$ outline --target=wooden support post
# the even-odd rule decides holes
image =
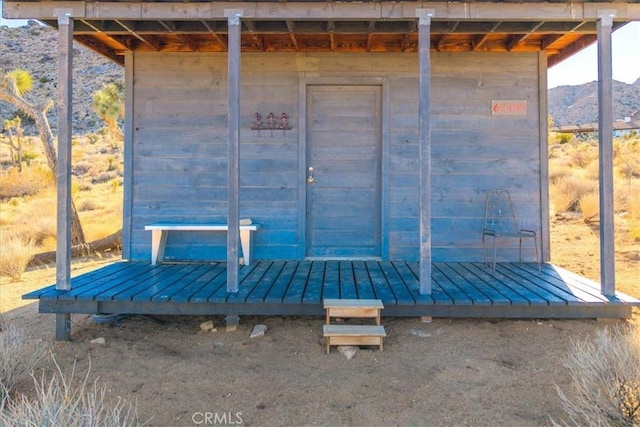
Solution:
[[[420,294],[431,294],[431,260],[432,256],[431,249],[431,135],[430,112],[430,94],[431,90],[430,73],[430,39],[431,19],[435,12],[431,9],[417,9],[419,40],[419,100],[420,176]]]
[[[240,19],[243,14],[242,10],[234,9],[225,9],[225,15],[228,19],[228,157],[228,208],[227,259],[227,292],[237,292],[239,287],[238,278],[239,223],[239,157],[240,127],[239,123],[240,113],[240,62],[241,40],[241,24]]]
[[[55,14],[58,20],[58,41],[59,45],[58,58],[58,138],[57,161],[57,226],[56,267],[56,290],[71,290],[70,270],[72,241],[71,236],[71,145],[72,129],[72,86],[73,24],[72,13],[70,9],[56,9]],[[56,340],[71,340],[71,321],[69,313],[58,313],[56,317]]]
[[[123,178],[124,182],[123,205],[122,250],[122,259],[131,259],[131,244],[133,207],[133,147],[134,97],[134,83],[135,57],[134,52],[129,51],[124,54],[125,64],[125,74],[124,78],[125,86],[125,106],[124,129],[124,171]]]
[[[600,207],[600,254],[601,276],[601,291],[604,295],[611,296],[615,295],[615,250],[614,227],[613,158],[613,122],[612,89],[613,84],[612,73],[612,52],[611,39],[613,20],[616,11],[610,10],[598,10],[597,33],[598,59],[598,95],[599,117],[598,121],[599,137],[599,166],[600,176],[599,185]]]
[[[240,319],[239,315],[227,315],[225,318],[226,327],[226,331],[229,332],[235,332],[237,329],[239,325]]]

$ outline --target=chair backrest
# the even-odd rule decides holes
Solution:
[[[490,230],[499,235],[518,235],[518,230],[517,223],[510,195],[508,191],[504,190],[491,190],[487,192],[486,201],[484,227],[485,230]]]

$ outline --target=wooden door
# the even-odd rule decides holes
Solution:
[[[375,258],[381,256],[381,124],[382,110],[381,105],[382,87],[374,85],[309,85],[307,89],[307,200],[306,205],[307,235],[306,256],[324,258]]]

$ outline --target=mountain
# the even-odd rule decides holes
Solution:
[[[57,31],[49,27],[42,26],[35,21],[29,21],[28,25],[16,28],[0,27],[0,74],[19,67],[28,70],[34,78],[34,89],[26,98],[35,101],[54,100],[57,96]],[[97,117],[92,108],[92,94],[106,83],[124,80],[124,69],[120,66],[81,45],[74,43],[73,108],[73,118],[74,134],[82,134],[96,131],[104,125]],[[556,126],[597,122],[597,81],[577,86],[561,86],[550,90],[548,94],[549,110]],[[640,113],[640,78],[634,84],[614,82],[614,119],[621,119]],[[13,107],[4,103],[0,103],[0,123],[15,116],[16,112]],[[50,123],[53,129],[57,128],[55,107],[49,113]],[[29,134],[35,133],[32,127],[24,126]]]
[[[548,90],[548,103],[549,113],[552,117],[556,126],[593,123],[598,121],[597,81],[574,86],[561,86]],[[631,84],[615,81],[613,83],[613,114],[614,120],[637,116],[640,112],[640,78]]]
[[[29,71],[33,77],[34,89],[24,97],[29,101],[38,104],[48,100],[57,100],[57,52],[58,48],[57,33],[55,29],[41,25],[35,21],[29,21],[28,25],[12,28],[4,26],[0,28],[0,75],[19,67]],[[81,45],[74,43],[73,52],[73,119],[74,134],[83,134],[97,131],[105,125],[92,110],[92,93],[113,81],[124,81],[124,68]],[[0,125],[5,120],[16,116],[16,108],[1,101],[0,106]],[[55,135],[57,127],[57,112],[55,107],[48,112],[49,121]],[[23,121],[26,134],[36,134],[35,127],[27,124]]]

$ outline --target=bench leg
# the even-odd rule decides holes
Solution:
[[[151,260],[151,264],[155,265],[159,262],[161,263],[164,257],[164,253],[167,237],[167,232],[164,230],[152,230],[152,237]]]
[[[251,259],[251,234],[252,230],[240,230],[240,237],[243,255],[245,265],[250,265]]]

